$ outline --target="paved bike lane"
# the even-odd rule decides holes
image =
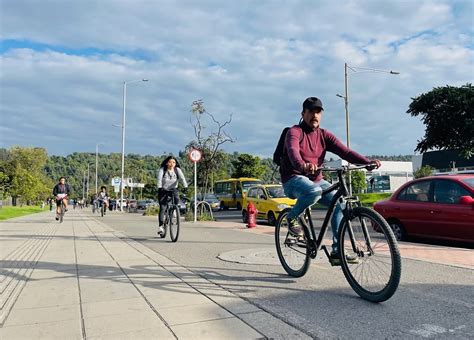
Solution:
[[[58,224],[48,212],[10,220],[0,223],[1,261],[0,293],[0,330],[2,339],[46,338],[79,339],[133,338],[188,339],[233,338],[237,339],[276,338],[304,339],[308,336],[279,319],[219,286],[203,278],[138,242],[77,210],[67,212],[64,223]]]

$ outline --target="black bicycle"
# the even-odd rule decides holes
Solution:
[[[59,218],[59,222],[62,223],[63,221],[66,209],[64,202],[64,201],[62,198],[61,200],[60,213]]]
[[[106,213],[106,205],[104,200],[98,200],[98,206],[100,210],[101,217],[103,217]]]
[[[56,220],[58,220],[60,224],[61,223],[63,222],[64,216],[66,211],[66,207],[64,201],[64,199],[67,199],[67,195],[63,196],[58,195],[58,196],[55,197],[56,205],[58,208],[59,206],[59,214],[57,208],[56,210]],[[60,204],[59,202],[60,200]]]
[[[345,175],[351,171],[368,167],[364,166],[345,166],[339,169],[322,168],[322,170],[337,172],[338,181],[322,192],[323,195],[332,191],[336,191],[328,209],[318,237],[315,231],[310,208],[300,215],[299,220],[304,232],[304,236],[294,236],[289,232],[287,215],[291,208],[285,209],[280,215],[275,230],[275,239],[278,256],[283,267],[290,276],[299,277],[304,276],[309,267],[311,259],[316,258],[318,251],[323,249],[332,266],[339,265],[330,254],[326,246],[322,245],[333,213],[337,204],[340,204],[343,211],[343,218],[340,224],[338,239],[339,243],[338,256],[344,274],[348,282],[355,292],[362,298],[372,302],[380,302],[388,300],[397,290],[401,275],[401,259],[399,249],[394,235],[388,224],[382,216],[372,209],[362,206],[358,198],[350,196],[345,180]]]
[[[180,210],[178,205],[174,203],[173,196],[173,192],[166,192],[166,201],[164,218],[163,225],[163,232],[158,235],[162,238],[165,238],[167,234],[167,230],[169,226],[169,228],[171,241],[175,243],[178,239],[180,230]],[[184,196],[180,196],[181,199],[188,199],[184,197]]]

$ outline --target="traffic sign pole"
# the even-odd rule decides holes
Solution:
[[[198,222],[197,221],[197,162],[194,162],[194,182],[195,186],[194,191],[194,223]]]
[[[191,149],[189,155],[190,160],[194,163],[194,184],[195,188],[194,189],[194,223],[198,222],[197,221],[197,162],[201,160],[202,155],[200,151],[196,149]]]

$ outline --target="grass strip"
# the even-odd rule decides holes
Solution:
[[[16,206],[2,206],[0,209],[0,220],[5,220],[13,218],[41,212],[46,211],[48,207],[42,208],[38,206],[24,206],[20,207]]]

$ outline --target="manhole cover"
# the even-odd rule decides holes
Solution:
[[[220,260],[237,263],[247,264],[266,265],[281,265],[275,248],[260,248],[256,249],[243,249],[222,253],[217,256]]]

